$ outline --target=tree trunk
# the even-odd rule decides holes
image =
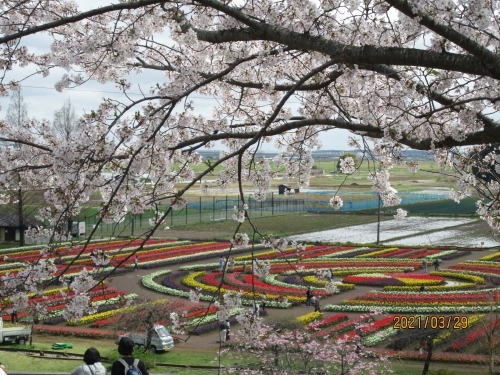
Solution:
[[[21,186],[19,186],[18,191],[18,221],[20,240],[20,247],[25,246],[24,220],[23,209],[23,195]],[[20,182],[20,177],[19,179],[19,184]]]

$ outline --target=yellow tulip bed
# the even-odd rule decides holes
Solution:
[[[300,316],[296,318],[296,321],[303,325],[306,325],[311,323],[317,320],[322,318],[323,314],[322,312],[310,312],[310,313]]]

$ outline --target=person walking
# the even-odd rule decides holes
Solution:
[[[317,297],[313,295],[312,294],[310,301],[310,306],[314,307],[315,309],[316,312],[316,305]]]
[[[439,269],[439,260],[437,259],[436,258],[433,264],[434,264],[435,271],[438,271]]]
[[[134,260],[134,270],[137,270],[138,268],[138,266],[139,260],[137,255],[135,255]]]
[[[253,311],[254,317],[255,315],[258,319],[260,315],[260,307],[258,303],[254,302]]]
[[[229,272],[233,273],[234,271],[235,265],[235,261],[233,257],[232,256],[229,262]]]
[[[264,311],[266,307],[267,297],[266,293],[264,292],[261,297],[262,310]]]
[[[229,319],[226,319],[226,341],[229,341],[230,339],[230,327],[231,325]]]
[[[223,272],[224,264],[224,260],[222,256],[220,256],[219,259],[219,268],[220,272]]]
[[[315,312],[321,312],[320,304],[319,299],[318,297],[313,296],[311,299],[312,304]]]
[[[427,258],[424,258],[422,262],[424,272],[427,272],[428,270],[427,266],[428,266]]]
[[[306,293],[306,307],[310,307],[311,305],[311,299],[313,296],[313,294],[311,290],[311,287],[308,287]]]
[[[132,357],[134,347],[134,343],[132,339],[127,336],[122,336],[118,344],[118,351],[122,357],[119,359],[113,362],[111,373],[111,375],[123,375],[127,373],[128,368],[134,366],[140,370],[142,375],[149,375],[145,365],[142,361]]]
[[[330,283],[332,282],[332,273],[331,269],[328,269],[327,272],[327,278]]]
[[[229,328],[228,325],[229,324],[228,320],[227,320],[220,323],[220,343],[225,343],[227,339],[227,332]]]
[[[101,360],[100,354],[98,350],[92,347],[86,350],[83,357],[84,364],[77,367],[70,375],[107,375],[107,369],[102,365]]]

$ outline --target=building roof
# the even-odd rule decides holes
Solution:
[[[16,213],[11,213],[13,212],[10,213],[0,214],[0,227],[19,227],[19,215]],[[43,222],[37,219],[32,216],[28,216],[24,217],[24,226],[26,227],[31,226],[31,227],[44,225],[43,224]]]

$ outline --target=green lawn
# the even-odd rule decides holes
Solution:
[[[198,366],[215,366],[214,360],[217,354],[211,350],[189,350],[178,351],[174,349],[172,352],[154,355],[154,359],[159,365],[149,371],[153,374],[166,373],[180,375],[189,375],[218,374],[217,370],[189,368],[189,365]],[[64,372],[69,373],[83,362],[79,360],[63,360],[55,358],[49,358],[48,352],[45,358],[34,358],[19,352],[11,351],[14,346],[1,346],[1,361],[8,371],[25,371],[29,369],[42,373]],[[83,354],[86,349],[91,346],[96,346],[103,356],[116,352],[116,345],[110,340],[101,340],[97,341],[90,339],[61,338],[55,337],[52,339],[62,342],[69,342],[73,343],[73,349],[65,350],[68,354]],[[431,363],[429,375],[482,375],[488,372],[486,366],[480,366],[462,365],[450,363]],[[395,375],[420,375],[424,365],[423,361],[404,361],[394,360],[391,366]],[[35,344],[34,349],[50,351],[50,344]],[[187,367],[165,366],[161,364],[185,365]],[[106,367],[110,366],[111,361],[102,361]]]
[[[334,214],[296,213],[298,214],[281,215],[266,217],[252,219],[252,222],[262,235],[272,235],[280,237],[345,227],[355,225],[377,222],[377,215],[349,214]],[[205,232],[213,234],[206,240],[229,240],[234,233],[237,222],[230,220],[194,224],[187,226],[177,226],[165,231],[160,231],[160,235],[185,237],[194,232]],[[251,225],[247,219],[239,229],[240,232],[244,232],[249,234],[253,232]],[[385,220],[392,219],[392,216],[381,217],[381,220]],[[260,235],[257,235],[256,240],[260,240]]]

